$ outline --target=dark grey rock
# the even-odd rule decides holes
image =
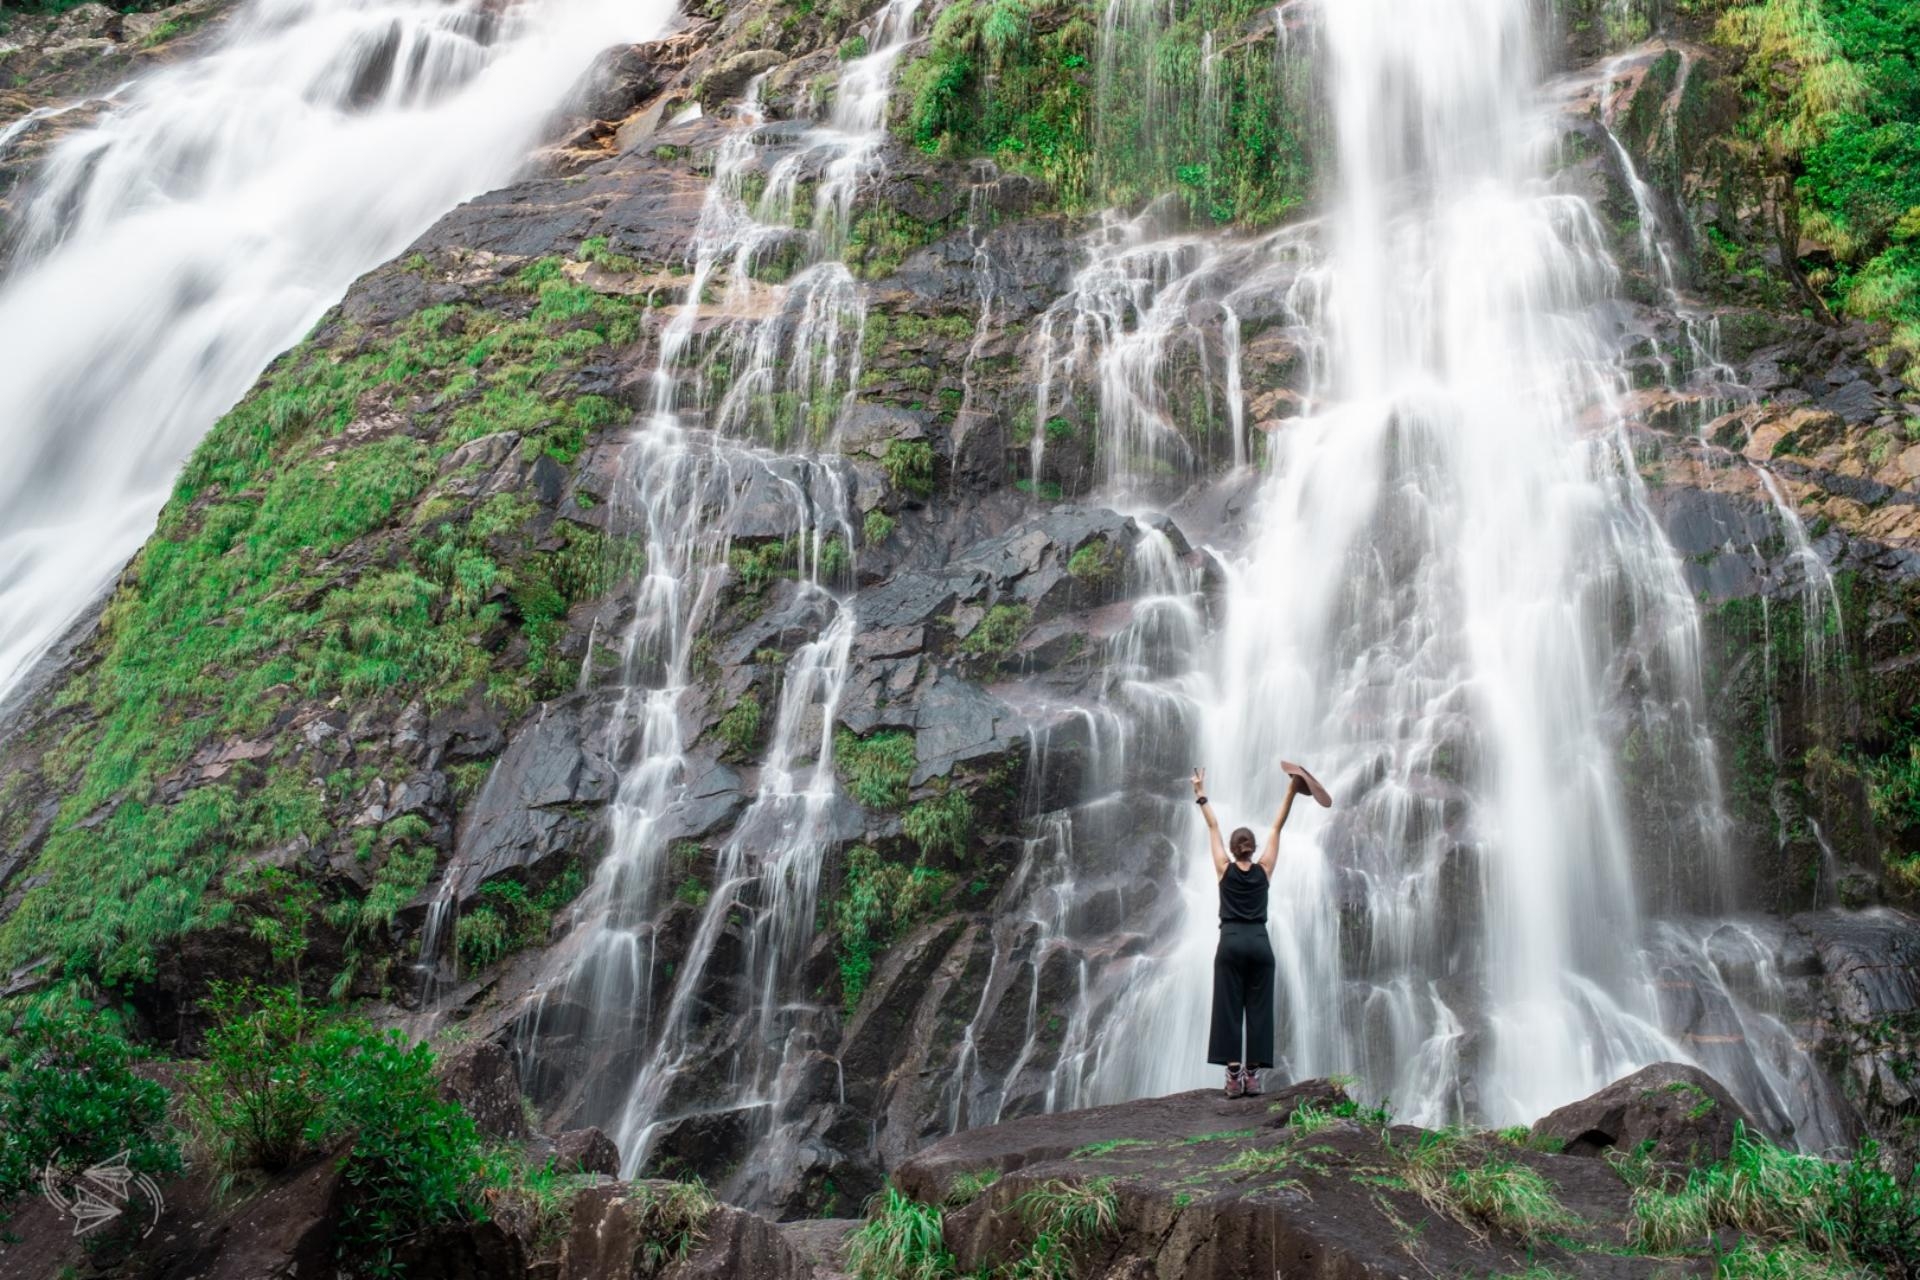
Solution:
[[[1660,1162],[1692,1167],[1724,1160],[1730,1153],[1737,1125],[1753,1133],[1760,1132],[1752,1118],[1717,1080],[1695,1067],[1677,1063],[1657,1063],[1610,1084],[1594,1094],[1550,1113],[1533,1125],[1533,1136],[1561,1140],[1567,1155],[1598,1156],[1614,1150],[1627,1155],[1644,1151]]]
[[[462,1046],[440,1057],[436,1070],[444,1097],[458,1102],[471,1114],[479,1130],[490,1137],[516,1141],[528,1136],[518,1070],[511,1054],[496,1044],[485,1041]]]

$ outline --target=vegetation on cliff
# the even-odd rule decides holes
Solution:
[[[1245,0],[1202,0],[1185,6],[1164,26],[1106,17],[1106,6],[1079,0],[958,0],[942,9],[925,54],[903,73],[905,132],[924,150],[944,156],[988,156],[1010,171],[1030,173],[1051,183],[1065,208],[1083,212],[1110,205],[1132,206],[1172,191],[1199,220],[1265,226],[1277,221],[1310,195],[1312,129],[1306,70],[1278,49],[1272,5]]]
[[[1738,79],[1747,112],[1735,141],[1738,153],[1762,178],[1762,191],[1772,207],[1778,244],[1815,305],[1865,319],[1891,322],[1902,345],[1920,352],[1920,13],[1902,0],[1768,0],[1730,7],[1720,20],[1716,36],[1741,57]],[[1819,247],[1809,255],[1803,237]]]

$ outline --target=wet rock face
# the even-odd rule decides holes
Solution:
[[[1690,1167],[1718,1162],[1730,1154],[1737,1126],[1757,1134],[1760,1129],[1720,1083],[1696,1067],[1675,1063],[1659,1063],[1613,1083],[1593,1095],[1552,1112],[1533,1125],[1534,1137],[1559,1141],[1568,1156],[1602,1156],[1612,1151],[1632,1156],[1643,1153],[1660,1162]]]

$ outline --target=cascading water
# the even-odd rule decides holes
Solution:
[[[630,450],[622,485],[631,517],[644,531],[648,568],[627,649],[622,722],[636,724],[636,744],[613,810],[612,847],[577,910],[574,936],[524,1022],[523,1060],[537,1094],[572,1090],[578,1112],[610,1127],[629,1174],[646,1165],[663,1124],[714,1108],[753,1116],[761,1172],[783,1166],[785,1100],[820,1037],[822,1011],[796,998],[789,981],[812,934],[822,859],[841,839],[833,753],[835,710],[846,680],[856,616],[840,589],[851,577],[850,476],[840,459],[825,453],[858,387],[865,294],[841,260],[856,192],[875,167],[891,74],[911,35],[920,0],[889,0],[873,21],[873,52],[846,65],[832,116],[801,134],[769,169],[757,201],[746,195],[764,124],[755,83],[738,126],[721,148],[693,246],[690,285],[662,335],[652,410]],[[669,815],[690,784],[684,700],[700,628],[741,573],[730,554],[749,508],[756,540],[775,539],[798,581],[784,617],[808,639],[783,660],[769,743],[759,762],[752,798],[721,843],[699,920],[677,965],[662,972],[653,960],[674,850]],[[552,1041],[572,1037],[631,1066],[613,1074],[545,1071]],[[798,269],[783,285],[754,279],[769,254],[792,253],[796,209],[806,182],[816,184]],[[696,1011],[717,1001],[729,1004],[729,1032],[717,1048]],[[736,973],[717,972],[727,936],[747,920]],[[702,302],[722,267],[727,279],[717,306]],[[734,1194],[754,1199],[751,1169]]]
[[[450,207],[511,178],[596,55],[610,45],[662,35],[674,11],[668,0],[557,0],[502,6],[451,6],[432,0],[253,0],[206,54],[117,90],[114,108],[97,124],[60,142],[35,180],[21,219],[9,276],[0,285],[0,401],[9,407],[0,446],[0,698],[103,588],[149,530],[182,458],[278,352],[293,344],[357,276],[392,257]]]
[[[1440,6],[1345,0],[1319,5],[1317,44],[1328,61],[1339,180],[1325,223],[1250,242],[1095,234],[1092,263],[1040,330],[1040,418],[1094,400],[1110,490],[1123,502],[1144,502],[1190,439],[1193,415],[1168,412],[1169,347],[1239,356],[1241,297],[1297,331],[1307,378],[1300,416],[1271,431],[1250,536],[1223,531],[1224,617],[1193,669],[1149,681],[1176,714],[1147,725],[1110,693],[1121,737],[1163,759],[1188,742],[1229,822],[1262,827],[1282,798],[1281,756],[1310,761],[1330,783],[1337,808],[1295,807],[1271,904],[1281,999],[1281,1068],[1295,1077],[1350,1072],[1416,1122],[1523,1122],[1650,1061],[1698,1059],[1734,1083],[1757,1111],[1816,1146],[1839,1132],[1780,1019],[1742,1006],[1688,919],[1726,906],[1724,814],[1699,708],[1697,616],[1678,564],[1650,513],[1626,434],[1618,273],[1592,209],[1545,177],[1555,134],[1536,95],[1534,6],[1523,0],[1461,0]],[[1216,895],[1190,806],[1166,828],[1179,854],[1184,909],[1172,948],[1112,963],[1092,979],[1102,1035],[1049,1096],[1083,1102],[1162,1092],[1212,1079],[1181,1046],[1204,1043]],[[1624,742],[1656,742],[1660,768],[1692,799],[1686,816],[1651,840],[1635,828]],[[1673,1010],[1661,988],[1682,977],[1711,1010]],[[1222,303],[1217,340],[1205,336],[1207,301]],[[1710,385],[1720,372],[1704,347],[1694,368]]]

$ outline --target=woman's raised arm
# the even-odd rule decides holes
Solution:
[[[1191,779],[1195,795],[1208,829],[1210,852],[1217,879],[1224,876],[1229,861],[1219,825],[1205,794],[1204,771],[1196,766]]]
[[[1280,834],[1289,816],[1295,797],[1308,789],[1306,785],[1299,777],[1293,777],[1288,790],[1272,826],[1264,852],[1258,861],[1270,879],[1277,864]]]

